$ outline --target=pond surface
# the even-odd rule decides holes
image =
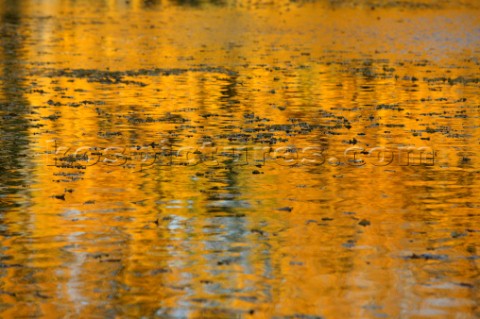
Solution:
[[[0,318],[480,318],[480,9],[477,1],[296,1],[148,1],[0,0]]]

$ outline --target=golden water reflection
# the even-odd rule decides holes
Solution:
[[[264,1],[0,1],[0,243],[0,317],[105,318],[474,318],[479,316],[479,151],[479,78],[480,17],[476,1],[377,2],[323,1],[314,2]]]

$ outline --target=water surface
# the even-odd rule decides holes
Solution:
[[[0,0],[0,317],[7,318],[479,318],[480,172],[480,71],[480,11],[476,1],[361,1],[274,2],[254,1],[94,1]]]

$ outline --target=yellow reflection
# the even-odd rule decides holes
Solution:
[[[310,315],[328,318],[425,317],[433,314],[475,316],[478,230],[471,219],[478,206],[478,82],[478,12],[473,1],[451,8],[438,8],[433,1],[396,7],[392,4],[336,6],[324,2],[312,3],[233,1],[108,1],[99,2],[33,1],[2,6],[1,92],[2,110],[2,165],[7,168],[1,195],[0,312],[3,318],[34,317],[156,317],[227,318],[246,316],[262,318]],[[435,150],[434,165],[415,165],[402,160],[406,148]],[[388,150],[394,156],[387,166],[374,154],[375,149]],[[352,147],[358,147],[363,162],[351,162]],[[309,148],[319,152],[310,154],[317,163],[302,162]],[[240,162],[233,161],[232,149],[245,153]]]

